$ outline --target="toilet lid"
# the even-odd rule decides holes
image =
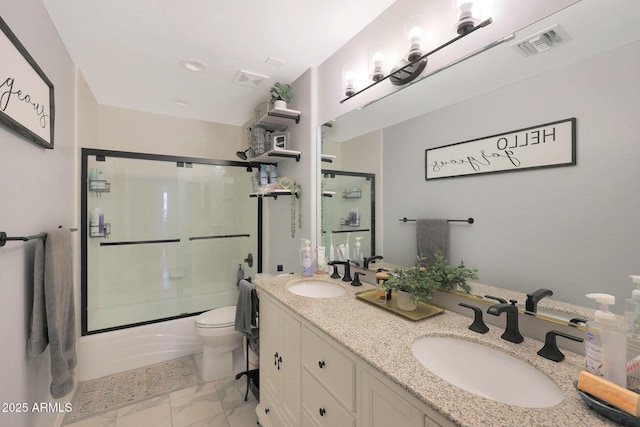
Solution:
[[[235,322],[235,318],[236,306],[228,306],[208,311],[196,317],[195,322],[197,325],[202,327],[219,328],[233,326]]]

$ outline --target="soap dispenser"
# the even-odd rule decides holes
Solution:
[[[640,392],[640,276],[636,276],[632,275],[631,278],[636,287],[632,292],[632,297],[625,300],[625,322],[627,338],[627,388],[636,392]]]
[[[358,263],[359,267],[364,265],[363,254],[361,248],[361,239],[364,237],[355,237],[356,241],[355,245],[354,254],[353,260]]]
[[[626,366],[627,358],[626,335],[623,327],[618,324],[615,314],[609,311],[608,306],[615,304],[615,297],[609,294],[593,293],[585,296],[600,303],[600,307],[595,313],[594,320],[587,322],[587,326],[585,346],[586,370],[591,373],[602,377],[623,387],[627,384]]]

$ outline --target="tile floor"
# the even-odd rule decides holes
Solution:
[[[73,423],[63,427],[139,427],[143,426],[164,427],[252,427],[257,426],[257,418],[255,412],[257,401],[251,392],[246,403],[243,399],[246,388],[246,376],[238,380],[233,376],[230,377],[190,387],[162,396],[150,399]]]

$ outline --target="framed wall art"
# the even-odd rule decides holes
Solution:
[[[491,173],[574,165],[576,164],[576,118],[563,120],[490,136],[425,150],[425,180]]]
[[[5,22],[0,17],[0,59],[0,120],[1,124],[30,141],[35,143],[45,148],[54,149],[54,86]]]

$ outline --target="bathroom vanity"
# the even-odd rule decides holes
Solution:
[[[268,427],[295,426],[427,426],[529,425],[542,426],[615,425],[590,411],[583,403],[572,385],[584,365],[584,357],[564,350],[564,362],[556,363],[538,356],[536,352],[543,346],[542,342],[527,337],[522,344],[514,344],[499,338],[504,329],[493,326],[483,335],[468,331],[471,318],[449,311],[415,323],[356,298],[355,293],[374,288],[367,284],[357,288],[339,280],[317,275],[314,279],[344,286],[345,294],[329,298],[317,298],[297,295],[288,290],[289,286],[304,279],[298,275],[257,275],[254,280],[260,294],[261,308],[261,360],[260,364],[261,400],[256,410],[261,424]],[[544,408],[515,406],[488,399],[454,386],[423,367],[412,353],[411,347],[416,340],[426,336],[447,336],[480,343],[510,355],[530,365],[548,377],[562,391],[563,399],[559,404]],[[534,394],[539,390],[531,389],[526,392]]]

